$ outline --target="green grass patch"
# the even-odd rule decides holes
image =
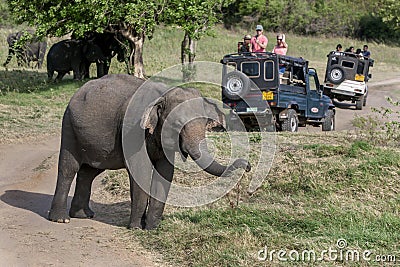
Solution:
[[[390,148],[373,146],[366,142],[356,140],[344,142],[339,137],[347,138],[344,133],[326,138],[322,144],[317,140],[310,142],[310,135],[304,133],[289,137],[284,134],[278,134],[279,144],[274,165],[261,188],[252,197],[241,191],[229,194],[240,194],[238,207],[231,208],[227,197],[205,207],[189,209],[169,209],[161,225],[157,230],[148,232],[136,231],[132,233],[147,247],[155,250],[173,265],[192,266],[265,266],[257,258],[257,253],[266,246],[271,250],[313,250],[318,253],[326,249],[337,248],[336,243],[339,239],[345,239],[349,245],[345,248],[359,251],[370,250],[374,254],[398,255],[400,251],[398,244],[400,236],[399,196],[400,188],[398,181],[400,174],[400,151]],[[309,266],[309,261],[279,262],[276,255],[274,262],[266,262],[267,266]],[[378,262],[360,262],[343,263],[347,266],[379,266]],[[315,264],[319,266],[342,266],[343,261],[322,261]]]

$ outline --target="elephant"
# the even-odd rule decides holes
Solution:
[[[64,40],[54,44],[50,49],[47,55],[47,69],[48,79],[51,81],[55,70],[58,74],[55,81],[60,81],[64,76],[67,73],[72,70],[74,75],[74,79],[79,80],[83,79],[87,75],[85,66],[91,62],[104,62],[106,59],[103,54],[99,46],[90,42],[82,40]]]
[[[26,64],[29,66],[31,61],[37,61],[37,65],[38,69],[41,69],[46,51],[47,45],[47,41],[39,41],[34,38],[29,41],[21,47],[15,47],[16,44],[27,33],[33,36],[34,32],[29,30],[27,31],[22,31],[14,33],[9,34],[7,38],[7,42],[9,46],[8,56],[3,66],[6,67],[11,60],[13,55],[15,55],[17,59],[18,65],[19,66]]]
[[[119,62],[125,62],[125,57],[124,38],[120,34],[107,32],[100,33],[94,32],[86,32],[84,38],[84,39],[93,43],[99,46],[105,58],[105,62],[96,62],[97,74],[97,78],[101,78],[103,76],[108,74],[111,63],[111,59],[116,55]],[[89,69],[92,62],[88,62],[85,73],[88,75],[84,78],[89,78]]]
[[[191,157],[201,169],[215,176],[228,176],[238,168],[250,171],[251,167],[246,159],[236,159],[232,164],[225,166],[215,161],[209,152],[205,140],[206,124],[211,120],[203,114],[213,113],[213,120],[223,118],[223,113],[213,104],[204,100],[196,89],[176,87],[168,90],[162,82],[146,82],[142,79],[126,74],[111,74],[98,79],[92,80],[83,85],[72,97],[65,111],[62,123],[62,131],[56,188],[49,213],[48,220],[63,223],[69,223],[71,218],[93,218],[94,213],[89,206],[91,187],[94,178],[107,169],[129,169],[131,208],[130,220],[128,227],[149,230],[154,229],[160,224],[174,171],[174,161],[175,151],[180,152],[183,158]],[[171,124],[166,122],[174,109],[189,100],[197,100],[187,106]],[[69,213],[67,211],[67,199],[71,184],[76,174],[76,186]],[[137,90],[142,86],[146,86],[144,90]]]

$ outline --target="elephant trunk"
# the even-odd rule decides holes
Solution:
[[[198,145],[191,146],[186,150],[190,156],[196,163],[200,167],[208,173],[219,177],[222,176],[229,176],[235,170],[239,168],[245,169],[247,173],[251,168],[250,164],[247,160],[241,159],[236,159],[233,164],[229,166],[225,166],[220,164],[213,159],[208,150],[206,141],[203,139],[196,144]]]

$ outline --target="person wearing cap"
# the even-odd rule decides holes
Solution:
[[[285,41],[285,35],[283,34],[278,34],[277,37],[277,45],[275,45],[272,51],[273,53],[282,55],[286,55],[288,46],[286,42]]]
[[[263,29],[262,25],[257,25],[256,28],[256,35],[252,37],[251,42],[251,51],[249,52],[265,52],[267,47],[268,41],[267,37],[263,35]]]
[[[239,49],[239,52],[250,52],[251,46],[250,42],[251,40],[251,35],[245,35],[242,43]]]

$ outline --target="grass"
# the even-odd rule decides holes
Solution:
[[[376,144],[367,138],[359,140],[359,135],[346,133],[289,134],[279,133],[277,143],[277,152],[270,172],[260,189],[250,196],[245,192],[248,175],[244,177],[240,186],[218,201],[205,207],[187,209],[168,206],[160,228],[152,232],[130,231],[121,226],[127,224],[129,207],[126,203],[129,198],[127,177],[124,171],[107,172],[103,178],[104,187],[103,196],[111,195],[110,199],[119,203],[125,200],[124,205],[114,204],[114,209],[121,209],[121,216],[116,216],[114,220],[120,225],[119,234],[126,239],[139,239],[146,248],[160,255],[173,266],[314,266],[308,262],[259,262],[256,254],[266,246],[270,249],[300,250],[313,249],[318,252],[330,247],[335,248],[338,239],[343,238],[348,242],[348,249],[364,250],[369,249],[375,254],[392,254],[400,257],[399,238],[400,228],[399,203],[400,152],[396,146],[390,147]],[[58,84],[46,82],[45,68],[39,71],[28,68],[17,68],[14,58],[8,69],[0,68],[0,143],[18,142],[33,136],[53,135],[60,133],[62,115],[71,96],[84,83],[72,81],[70,76]],[[154,38],[145,42],[144,58],[147,75],[152,75],[168,67],[179,64],[180,44],[183,35],[180,30],[162,28],[155,32]],[[302,56],[310,61],[310,66],[316,67],[322,80],[327,53],[340,43],[345,47],[351,46],[360,47],[365,43],[356,40],[298,36],[287,34],[290,56]],[[205,37],[199,41],[196,60],[218,62],[224,54],[235,52],[237,43],[248,31],[231,32],[217,27],[216,37]],[[369,46],[376,63],[372,71],[374,81],[395,77],[400,69],[400,63],[396,57],[400,52],[400,48],[370,43]],[[176,169],[175,181],[187,185],[196,185],[209,181],[211,177],[202,172],[192,179],[184,171]],[[190,84],[202,91],[203,95],[219,99],[221,90],[217,85]],[[210,136],[216,153],[222,161],[226,155],[224,136]],[[325,261],[314,264],[318,266],[368,266],[367,262]],[[7,55],[6,36],[11,30],[0,30],[0,63],[4,62]],[[261,140],[257,134],[252,134],[250,138],[253,153],[250,158],[255,163]],[[124,72],[124,65],[113,60],[110,71],[116,73]],[[271,50],[274,38],[274,33],[265,33],[270,40],[267,50]],[[373,266],[381,266],[379,262],[369,262]],[[49,46],[58,40],[50,39]]]
[[[366,142],[350,138],[344,133],[324,135],[300,134],[278,134],[278,152],[274,164],[263,185],[256,193],[250,196],[241,190],[230,193],[230,197],[239,193],[239,205],[232,207],[229,195],[212,204],[198,208],[185,209],[168,207],[162,224],[157,230],[148,232],[138,231],[124,233],[140,240],[145,247],[162,254],[165,260],[176,266],[265,266],[310,266],[310,261],[279,262],[276,255],[272,262],[263,262],[258,260],[257,253],[266,246],[271,250],[299,251],[312,250],[319,255],[326,249],[338,249],[336,244],[339,239],[345,239],[348,245],[342,252],[357,250],[361,253],[368,249],[374,254],[399,255],[400,249],[398,242],[400,237],[399,196],[400,188],[397,181],[400,176],[400,150],[391,148],[376,147]],[[316,261],[315,266],[380,266],[380,263],[372,261],[326,261]],[[121,191],[118,182],[125,183],[127,177],[123,175],[105,182],[114,182],[114,187]],[[196,180],[206,179],[206,174],[196,172]],[[176,179],[180,180],[183,173],[176,169]],[[124,195],[129,190],[126,186]]]

